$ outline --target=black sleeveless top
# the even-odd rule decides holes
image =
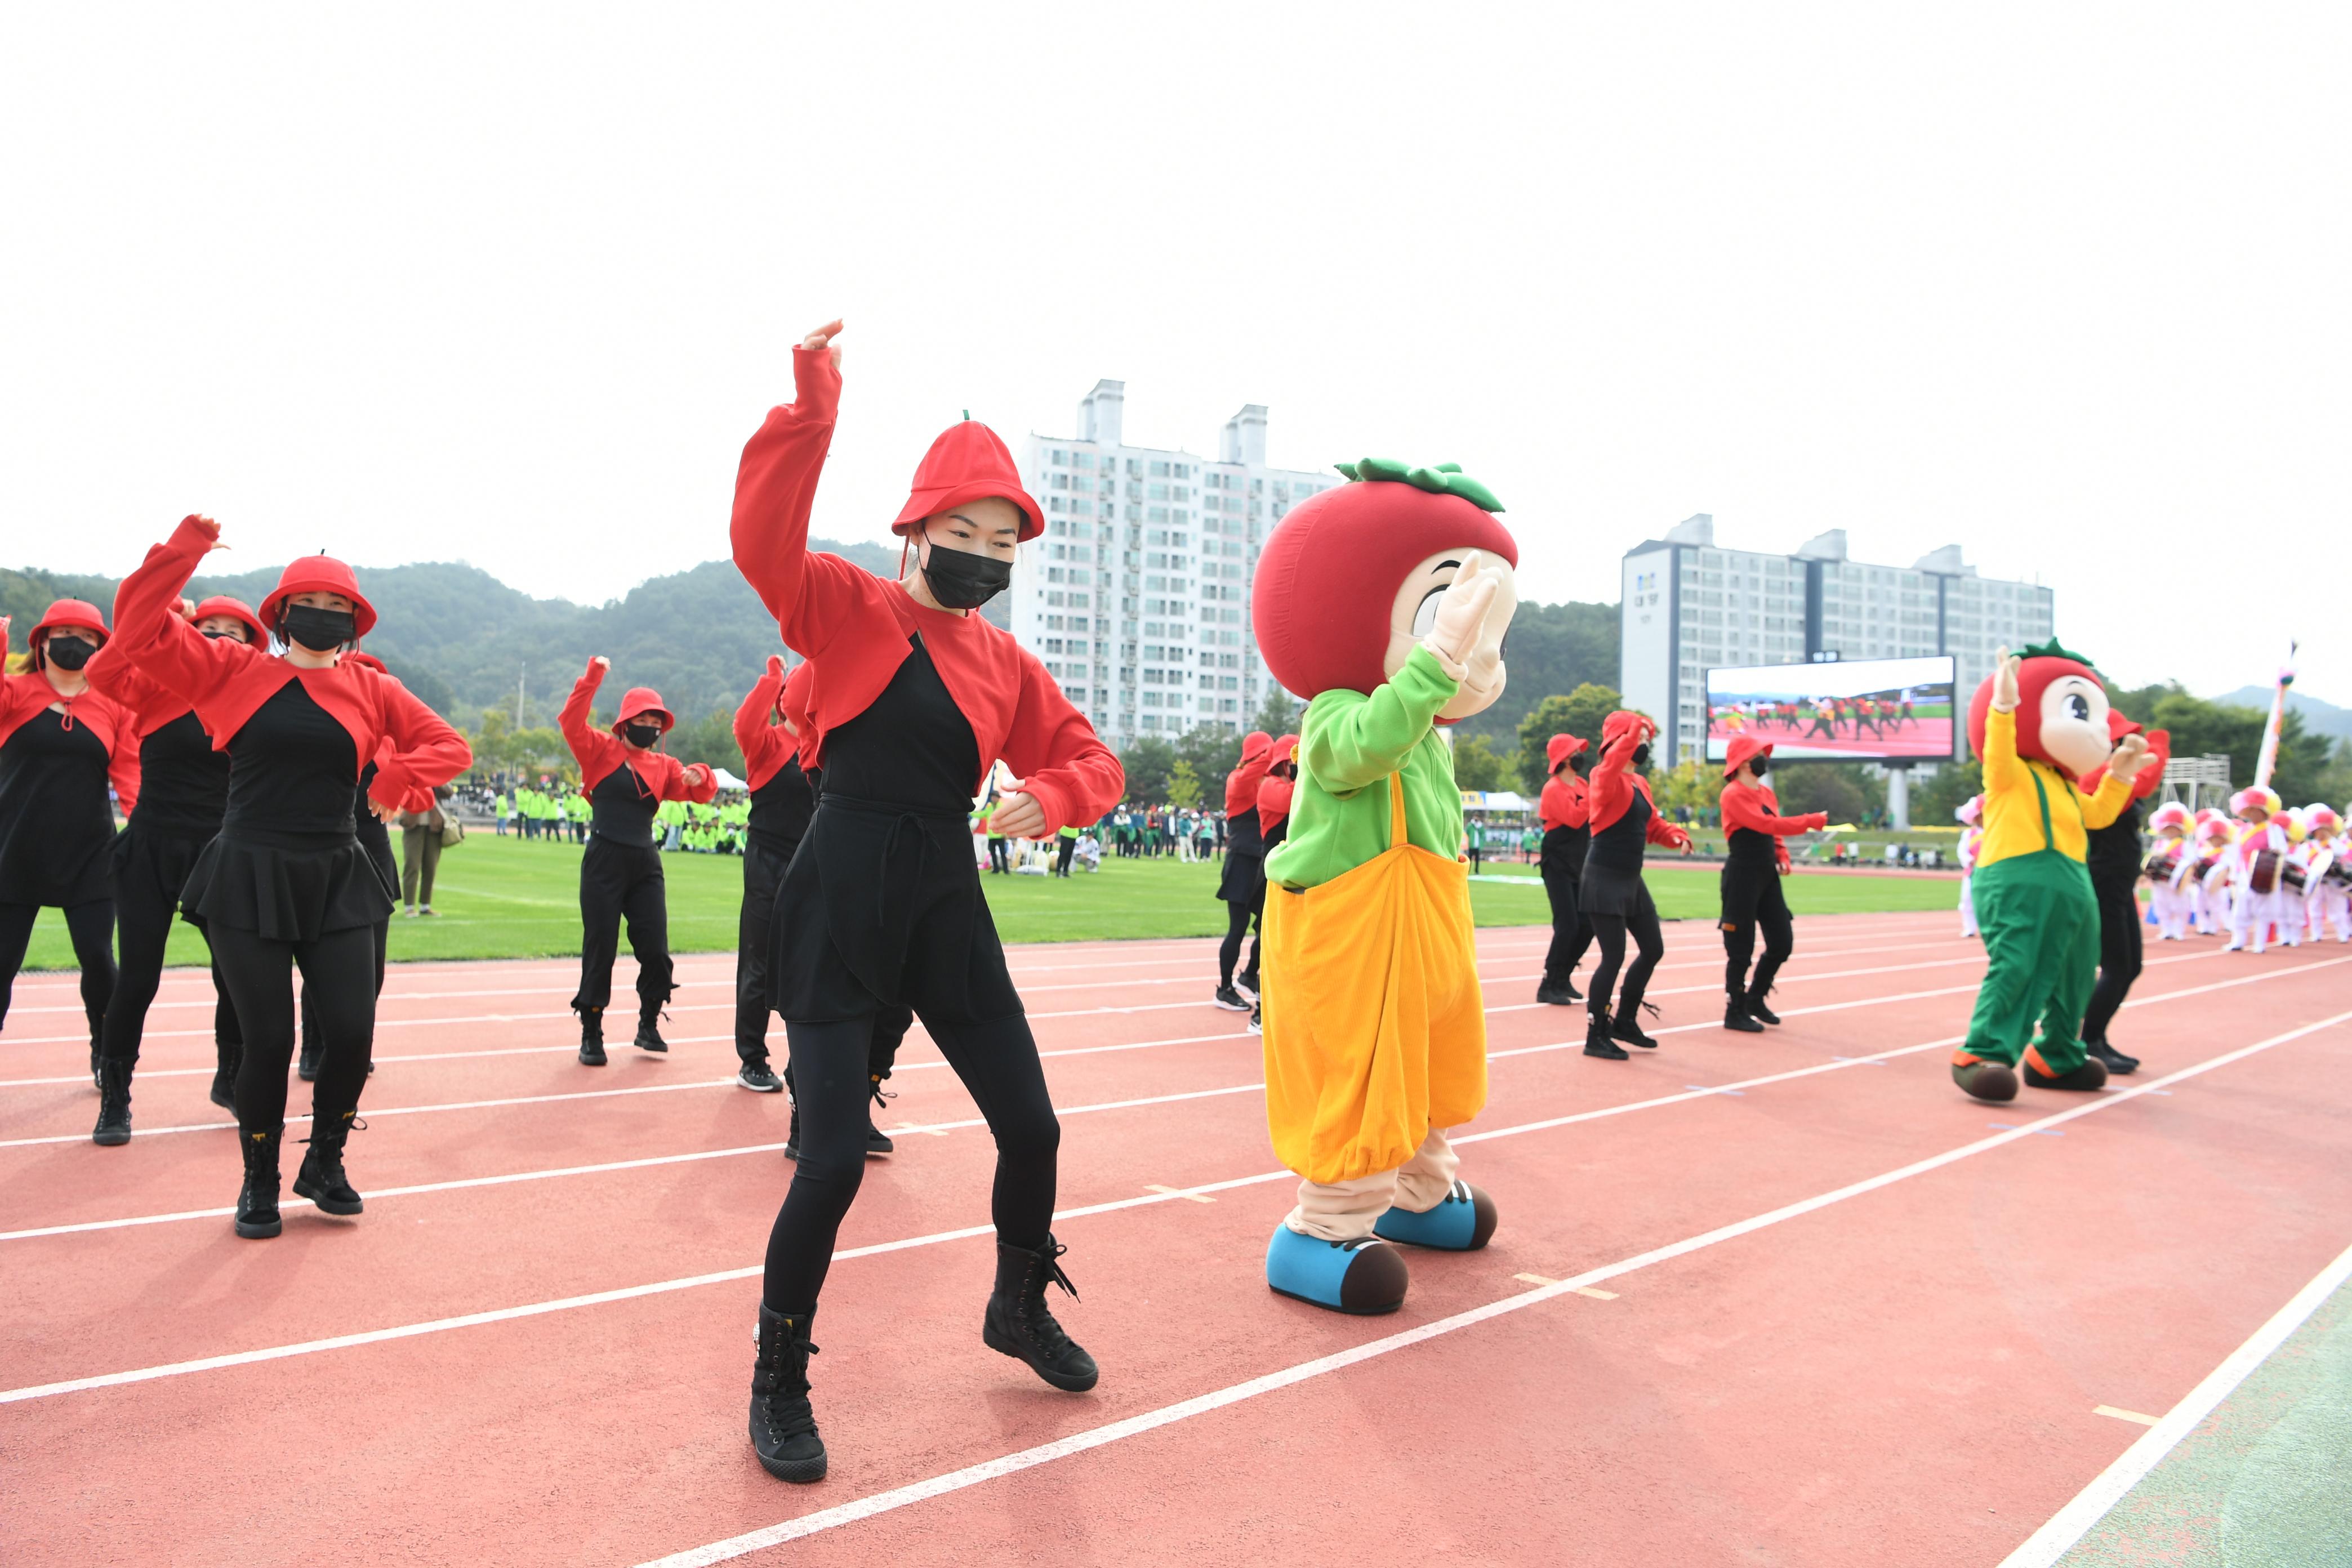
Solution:
[[[107,747],[87,725],[45,708],[26,720],[0,748],[0,902],[69,908],[110,897],[107,856],[115,837],[109,788]]]
[[[652,825],[661,801],[659,795],[649,788],[633,767],[625,762],[599,782],[589,796],[593,809],[592,828],[594,837],[621,847],[646,849],[653,848]]]
[[[192,710],[158,728],[140,742],[142,780],[132,826],[177,837],[207,838],[219,830],[224,818],[232,759],[227,752],[215,750],[210,738]]]
[[[747,832],[750,839],[764,847],[789,854],[805,835],[816,804],[814,782],[795,758],[788,760],[763,785],[751,793]]]
[[[1626,810],[1617,820],[1592,836],[1586,861],[1587,869],[1611,870],[1639,875],[1642,868],[1647,839],[1647,826],[1654,813],[1648,796],[1636,786]]]

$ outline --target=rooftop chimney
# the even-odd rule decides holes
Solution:
[[[1104,379],[1099,381],[1080,405],[1078,426],[1080,439],[1109,446],[1122,445],[1124,381]]]
[[[1258,405],[1249,405],[1244,406],[1223,427],[1220,458],[1223,462],[1264,466],[1265,459],[1266,406]]]

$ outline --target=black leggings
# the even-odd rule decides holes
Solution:
[[[1662,931],[1656,913],[1644,900],[1643,908],[1631,917],[1605,914],[1583,915],[1602,953],[1587,991],[1589,1015],[1599,1019],[1611,1017],[1611,997],[1622,964],[1629,930],[1638,951],[1635,960],[1624,973],[1623,993],[1616,1016],[1631,1018],[1639,1010],[1648,981],[1664,952]]]
[[[117,973],[112,949],[114,906],[111,900],[102,898],[62,910],[70,942],[80,970],[79,987],[94,1048],[101,1038],[103,1020],[115,985]],[[16,976],[21,967],[40,905],[0,903],[0,1024],[5,1024]]]
[[[140,1053],[145,1020],[160,984],[172,923],[178,914],[179,887],[164,885],[175,876],[182,883],[201,845],[168,838],[152,843],[152,853],[122,855],[115,860],[115,899],[121,965],[104,1018],[100,1054],[107,1059],[135,1064]],[[210,969],[215,995],[214,1031],[216,1046],[234,1049],[241,1044],[237,1018],[216,963]],[[150,845],[125,846],[129,848],[148,849]]]
[[[583,931],[581,985],[570,1006],[576,1012],[601,1011],[610,1003],[612,970],[625,918],[630,944],[639,966],[636,984],[642,1020],[651,1022],[675,988],[667,937],[666,885],[659,850],[622,846],[603,838],[592,838],[582,860],[580,896]]]
[[[2105,1044],[2108,1026],[2142,970],[2143,944],[2139,909],[2132,884],[2105,888],[2094,881],[2100,916],[2100,967],[2082,1026],[2082,1038],[2088,1044]]]
[[[276,1131],[285,1121],[289,1071],[296,1044],[296,1007],[291,974],[299,967],[308,1008],[316,1017],[322,1054],[313,1089],[313,1118],[332,1121],[354,1110],[369,1073],[376,1008],[375,927],[362,926],[330,932],[308,941],[274,941],[254,932],[212,923],[205,931],[246,1034],[245,1049],[234,1092],[237,1123],[245,1132]]]
[[[1595,931],[1578,907],[1580,879],[1565,868],[1547,863],[1541,869],[1551,916],[1552,936],[1544,963],[1543,980],[1549,984],[1568,984],[1594,939]]]
[[[1231,900],[1228,904],[1228,929],[1220,944],[1220,967],[1221,985],[1231,985],[1234,974],[1244,938],[1249,931],[1257,912],[1251,905]],[[1253,941],[1249,963],[1243,973],[1255,973],[1257,970],[1260,944]]]
[[[1793,950],[1792,924],[1776,863],[1728,862],[1720,875],[1721,924],[1727,958],[1726,984],[1727,996],[1762,998],[1769,994],[1777,973]],[[1748,978],[1748,966],[1759,930],[1764,937],[1765,952],[1755,966],[1752,981]]]
[[[317,1058],[323,1051],[320,1025],[310,985],[306,981],[299,998],[301,1047],[305,1056]],[[373,924],[373,987],[375,995],[380,998],[385,979],[390,920]]]
[[[801,1128],[798,1165],[771,1234],[765,1262],[763,1299],[770,1310],[789,1314],[814,1310],[841,1224],[856,1194],[866,1165],[869,1052],[877,1022],[871,1014],[849,1019],[786,1025]],[[991,1212],[1000,1242],[1022,1247],[1043,1247],[1049,1235],[1055,1192],[1059,1130],[1026,1017],[1016,1015],[982,1023],[949,1025],[926,1022],[932,1037],[980,1108],[998,1147]]]
[[[748,838],[742,853],[743,891],[739,919],[734,1038],[740,1061],[765,1063],[769,1056],[767,1037],[771,1010],[767,969],[779,888],[797,844],[785,847]]]

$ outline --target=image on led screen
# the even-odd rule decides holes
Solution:
[[[1707,756],[1721,761],[1733,736],[1750,733],[1773,743],[1779,760],[1942,761],[1955,756],[1954,658],[1936,657],[1710,668],[1707,672]]]

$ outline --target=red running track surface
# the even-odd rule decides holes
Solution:
[[[1998,1109],[1959,1097],[1944,1070],[1982,962],[1939,913],[1804,918],[1769,1036],[1722,1032],[1714,928],[1669,926],[1656,1052],[1617,1065],[1580,1056],[1581,1013],[1529,1005],[1545,932],[1481,931],[1494,1058],[1489,1110],[1463,1134],[1465,1174],[1496,1194],[1503,1228],[1482,1254],[1415,1254],[1412,1298],[1390,1319],[1347,1320],[1270,1295],[1260,1266],[1291,1185],[1266,1152],[1256,1041],[1208,1001],[1211,942],[1077,943],[1014,952],[1064,1121],[1061,1237],[1085,1301],[1059,1310],[1107,1370],[1093,1395],[1060,1395],[980,1344],[990,1150],[971,1101],[919,1034],[894,1081],[899,1153],[871,1163],[817,1322],[816,1400],[834,1468],[819,1487],[789,1488],[759,1471],[742,1431],[759,1258],[785,1182],[783,1101],[730,1088],[729,960],[686,959],[668,1059],[619,1048],[602,1072],[572,1062],[565,963],[405,965],[392,976],[352,1173],[370,1207],[353,1222],[289,1205],[281,1239],[242,1243],[228,1227],[238,1163],[207,1086],[209,995],[198,972],[169,976],[137,1084],[133,1142],[99,1150],[70,977],[26,977],[0,1049],[0,1535],[8,1563],[718,1562],[1995,1563],[2139,1435],[2095,1406],[2162,1413],[2352,1238],[2352,948],[2221,955],[2215,942],[2158,945],[2115,1037],[2148,1065],[2105,1096],[2034,1093]]]

